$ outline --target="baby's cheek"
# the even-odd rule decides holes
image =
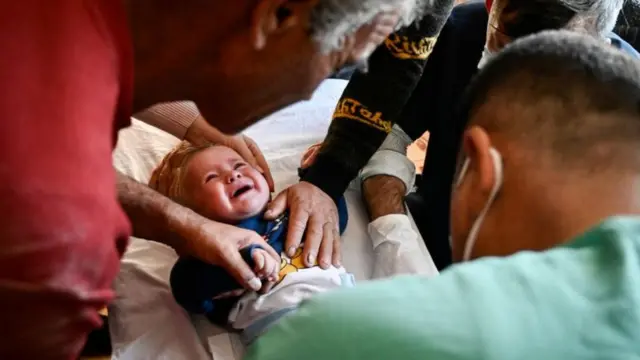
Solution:
[[[251,169],[251,177],[254,181],[258,188],[263,189],[267,189],[268,192],[269,187],[266,179],[261,173],[254,169]]]
[[[260,198],[260,200],[259,200],[257,205],[255,205],[261,209],[259,210],[263,210],[268,204],[271,200],[271,194],[269,190],[265,190],[261,193]]]
[[[207,189],[207,191],[202,191],[197,194],[201,209],[203,210],[202,213],[207,214],[208,217],[216,219],[226,219],[230,217],[231,213],[231,206],[228,198],[224,192],[217,189]]]

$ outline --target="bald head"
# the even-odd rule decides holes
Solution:
[[[545,157],[548,163],[567,169],[584,170],[590,172],[610,167],[635,171],[640,168],[640,113],[640,63],[615,48],[589,37],[564,31],[551,31],[524,38],[509,46],[485,67],[469,87],[463,110],[470,122],[484,128],[492,138],[503,139],[532,156]]]

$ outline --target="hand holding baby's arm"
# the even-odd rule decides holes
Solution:
[[[213,313],[218,308],[217,301],[229,297],[236,297],[241,294],[236,290],[242,290],[242,285],[237,282],[225,268],[202,261],[193,257],[186,256],[179,259],[171,270],[170,282],[173,295],[179,304],[190,312],[195,313]],[[255,289],[263,293],[268,292],[278,277],[280,261],[274,249],[268,243],[262,244],[252,244],[240,249],[241,261],[255,272],[256,280],[260,278],[261,289]]]

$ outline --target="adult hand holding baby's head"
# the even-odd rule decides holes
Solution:
[[[186,213],[179,220],[175,230],[183,240],[183,246],[175,250],[183,254],[192,256],[208,263],[222,267],[247,289],[258,291],[263,287],[263,281],[259,278],[263,277],[267,278],[271,276],[263,276],[263,271],[253,271],[241,256],[239,250],[251,245],[259,245],[265,250],[261,251],[264,267],[280,263],[280,257],[266,242],[262,237],[254,231],[244,229],[231,225],[215,222],[205,218],[185,208]]]
[[[267,162],[261,151],[253,139],[243,134],[231,135],[224,134],[212,126],[200,115],[189,128],[185,135],[185,140],[197,146],[204,145],[210,143],[226,146],[237,152],[244,160],[263,174],[266,179],[271,192],[275,191],[274,182]]]

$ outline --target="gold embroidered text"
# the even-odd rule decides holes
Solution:
[[[417,59],[422,60],[427,59],[436,43],[438,37],[426,37],[419,40],[420,41],[409,40],[407,36],[400,36],[396,34],[392,34],[385,40],[385,44],[393,56],[403,60],[412,59]]]
[[[388,133],[391,131],[392,125],[390,121],[384,120],[383,121],[381,112],[373,112],[357,100],[350,98],[343,98],[338,104],[334,113],[333,118],[346,118],[362,122],[368,125]]]

